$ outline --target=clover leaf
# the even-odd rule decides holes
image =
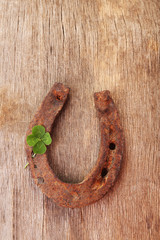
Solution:
[[[46,151],[47,150],[46,145],[50,145],[52,141],[51,137],[49,133],[50,132],[45,132],[45,128],[44,127],[40,125],[37,125],[32,128],[32,134],[27,136],[27,144],[32,147],[33,147],[33,153],[36,154],[44,154]]]
[[[27,138],[27,143],[29,146],[33,146],[40,140],[38,138],[31,134],[32,135],[28,135]]]
[[[47,131],[42,138],[42,140],[46,145],[50,145],[52,141],[52,140],[49,133]]]
[[[38,143],[33,146],[33,152],[37,154],[44,154],[45,153],[47,149],[44,143],[42,142],[44,141],[39,141]]]
[[[45,128],[44,127],[40,125],[37,125],[32,128],[32,133],[35,137],[40,138],[45,134]]]

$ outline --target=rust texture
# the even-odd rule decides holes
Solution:
[[[123,152],[124,140],[123,133],[118,112],[110,95],[108,90],[100,92],[94,94],[95,106],[97,110],[100,121],[101,141],[98,159],[95,166],[82,182],[75,184],[62,182],[54,173],[49,164],[47,151],[44,155],[36,155],[36,157],[32,158],[32,148],[26,144],[26,152],[31,172],[36,184],[41,188],[42,192],[50,198],[60,206],[73,208],[85,206],[95,202],[102,198],[114,183],[120,168]],[[42,125],[45,127],[46,131],[51,133],[53,123],[57,115],[61,110],[67,99],[69,92],[69,88],[60,83],[55,83],[48,94],[45,98],[30,124],[27,133],[27,135],[31,134],[33,125]]]

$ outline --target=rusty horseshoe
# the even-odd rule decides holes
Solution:
[[[95,166],[82,182],[75,184],[62,182],[54,173],[49,164],[48,157],[48,152],[41,155],[37,154],[33,159],[32,154],[32,148],[26,144],[25,147],[31,172],[36,184],[41,188],[42,192],[50,198],[60,206],[72,208],[81,207],[95,202],[102,198],[114,183],[120,168],[120,166],[123,154],[124,140],[123,131],[120,122],[119,114],[111,97],[109,91],[105,90],[105,91],[95,93],[94,96],[95,106],[97,110],[100,121],[101,141],[99,154],[97,162]],[[52,126],[57,115],[61,110],[67,99],[69,92],[69,88],[64,86],[62,83],[55,83],[43,101],[28,128],[27,135],[31,134],[32,128],[36,125],[42,125],[45,127],[46,131],[51,133],[52,129]]]

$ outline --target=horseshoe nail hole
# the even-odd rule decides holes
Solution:
[[[112,141],[109,145],[109,149],[111,150],[115,150],[116,146]]]
[[[103,178],[107,175],[108,171],[106,168],[103,168],[101,174],[102,179]]]
[[[61,100],[61,96],[59,95],[57,95],[56,98],[59,102]]]
[[[34,168],[37,168],[37,165],[34,165]]]
[[[38,184],[43,184],[44,183],[44,179],[41,177],[39,177],[38,180]]]

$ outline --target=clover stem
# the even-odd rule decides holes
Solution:
[[[36,155],[36,153],[33,153],[32,156],[33,159]]]
[[[29,164],[30,163],[27,163],[24,168],[25,169]]]

